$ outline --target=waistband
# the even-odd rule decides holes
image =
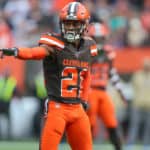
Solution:
[[[105,91],[106,89],[106,87],[102,86],[91,86],[92,89],[103,90]]]
[[[48,97],[49,101],[53,101],[61,103],[70,104],[77,104],[82,103],[83,100],[82,100],[78,98],[66,98],[58,97],[51,95],[49,96]]]

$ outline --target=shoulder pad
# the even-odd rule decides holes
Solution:
[[[88,40],[94,40],[92,38],[88,36],[84,36],[83,39]]]
[[[54,35],[50,33],[49,33],[42,35],[38,43],[40,44],[38,45],[45,44],[49,46],[56,47],[60,49],[63,49],[64,47],[64,42],[60,40],[58,35]]]
[[[98,55],[98,51],[96,43],[92,38],[88,36],[85,36],[82,38],[88,42],[90,46],[90,50],[91,56],[97,56]]]
[[[97,56],[98,55],[98,51],[97,46],[98,45],[94,44],[90,46],[90,50],[91,56]]]

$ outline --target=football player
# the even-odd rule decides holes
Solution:
[[[90,67],[91,57],[97,55],[97,50],[95,41],[90,38],[85,36],[84,33],[86,32],[90,17],[89,13],[85,6],[78,2],[71,2],[64,7],[60,12],[59,18],[60,20],[60,24],[61,34],[59,35],[49,33],[42,35],[39,41],[39,46],[31,48],[15,48],[1,49],[3,55],[14,56],[17,58],[27,60],[32,59],[36,60],[43,59],[44,76],[48,97],[46,105],[46,111],[45,115],[46,119],[42,132],[40,146],[40,150],[57,150],[63,134],[65,129],[67,136],[68,142],[73,150],[92,150],[92,138],[90,129],[90,125],[88,117],[81,104],[83,100],[86,101],[87,99],[89,86],[90,86],[89,78],[90,72]]]
[[[116,70],[113,66],[113,61],[115,57],[115,53],[110,45],[106,45],[107,40],[110,34],[109,28],[108,28],[106,24],[102,23],[91,23],[93,24],[89,25],[89,30],[88,34],[92,37],[93,37],[97,44],[99,55],[93,59],[91,70],[91,90],[89,96],[89,108],[88,113],[87,111],[91,124],[91,126],[93,137],[96,137],[98,132],[97,127],[97,120],[96,122],[97,115],[102,120],[104,124],[108,131],[110,140],[114,146],[116,150],[121,150],[121,141],[118,135],[117,130],[118,123],[117,120],[115,113],[113,102],[106,89],[108,82],[111,81],[112,83],[116,88],[119,92],[124,101],[125,100],[124,96],[122,92],[122,87],[120,81],[119,76],[116,71]]]

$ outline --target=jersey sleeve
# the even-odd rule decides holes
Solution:
[[[98,54],[98,51],[96,42],[92,39],[90,39],[90,53],[92,57],[95,56],[99,55]]]
[[[64,48],[65,46],[63,45],[65,45],[63,41],[58,38],[58,37],[53,35],[49,33],[50,34],[45,34],[41,36],[39,42],[38,41],[39,45],[42,45],[43,44],[57,48],[59,50],[65,49]]]
[[[90,37],[88,36],[84,36],[84,41],[85,39],[88,43],[90,48],[90,52],[91,56],[97,56],[98,55],[98,51],[96,42]]]
[[[94,44],[90,46],[90,50],[91,56],[97,56],[98,54],[98,52],[96,44]]]

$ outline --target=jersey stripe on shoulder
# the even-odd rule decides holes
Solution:
[[[40,38],[39,43],[40,44],[46,44],[50,46],[54,46],[59,48],[62,49],[64,48],[64,42],[60,40],[53,36],[49,35],[44,35]]]
[[[98,50],[96,44],[92,45],[90,48],[91,56],[97,56],[98,54]]]

